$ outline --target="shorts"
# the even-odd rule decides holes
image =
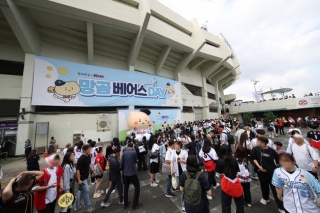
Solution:
[[[154,174],[159,173],[159,163],[153,162],[150,164],[150,173]]]
[[[268,127],[268,131],[271,132],[275,131],[274,130],[272,127]]]

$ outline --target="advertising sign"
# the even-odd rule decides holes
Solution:
[[[320,107],[320,96],[308,96],[310,97],[296,98],[296,102],[297,108],[313,108]]]
[[[69,106],[126,106],[130,105],[145,106],[166,106],[179,107],[181,102],[181,86],[179,82],[169,79],[139,72],[132,72],[81,64],[48,58],[36,56],[35,61],[33,90],[32,105]]]
[[[119,137],[120,141],[124,141],[127,136],[131,136],[132,130],[136,129],[135,130],[135,134],[137,139],[141,140],[144,135],[148,140],[150,136],[150,133],[154,133],[154,131],[162,128],[162,125],[168,125],[171,127],[173,124],[180,123],[181,119],[181,110],[177,109],[160,109],[158,110],[154,109],[150,110],[146,109],[140,110],[118,110],[119,132]]]

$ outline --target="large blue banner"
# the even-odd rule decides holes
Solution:
[[[35,61],[32,105],[69,106],[126,106],[130,105],[145,106],[166,106],[179,107],[181,102],[181,86],[179,82],[169,79],[139,72],[131,72],[127,71],[81,64],[37,56],[36,55]]]

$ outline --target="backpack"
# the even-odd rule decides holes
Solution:
[[[184,185],[184,201],[189,205],[199,205],[201,204],[202,196],[202,191],[201,186],[199,180],[198,180],[201,174],[201,172],[197,172],[195,177],[194,179],[190,177],[190,175],[188,171],[186,171],[185,174],[187,178]]]
[[[222,133],[227,135],[228,141],[227,141],[229,145],[234,144],[235,139],[234,138],[230,133],[231,132],[224,133],[226,132],[222,132]]]

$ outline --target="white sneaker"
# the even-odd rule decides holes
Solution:
[[[106,203],[102,202],[101,205],[101,206],[105,207],[109,207],[110,205],[110,203]]]
[[[218,183],[215,184],[217,185],[212,188],[216,189],[221,186],[220,185],[219,183]]]
[[[264,200],[263,197],[260,201],[261,204],[265,205],[271,200]]]
[[[105,192],[107,194],[109,189],[106,189]]]
[[[247,206],[251,208],[252,205],[251,204],[247,204]]]
[[[285,210],[278,209],[279,212],[281,213],[285,213]]]
[[[104,191],[103,190],[99,190],[98,193],[100,194],[104,194]]]
[[[115,193],[115,188],[111,193],[111,194]]]
[[[149,185],[152,187],[157,187],[159,185],[157,183],[153,182]]]
[[[182,211],[185,212],[185,207],[182,207]]]
[[[121,205],[124,205],[124,201],[118,203]]]
[[[157,184],[161,182],[159,181],[161,180],[155,179],[155,183],[157,183]]]
[[[95,193],[93,196],[93,198],[100,198],[102,195],[98,193]]]

